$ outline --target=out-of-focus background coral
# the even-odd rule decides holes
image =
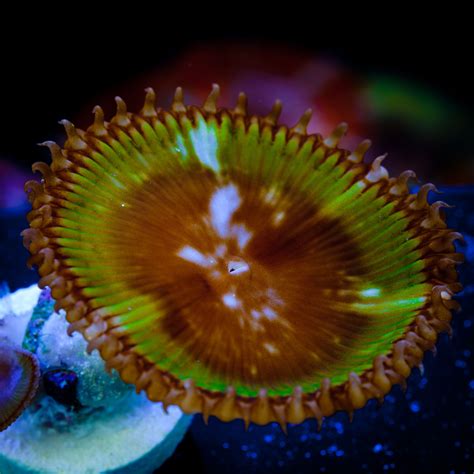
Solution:
[[[340,145],[351,148],[364,138],[370,138],[374,144],[367,158],[388,152],[387,167],[393,175],[405,169],[414,169],[422,182],[432,181],[442,188],[459,209],[451,214],[451,222],[471,232],[474,173],[474,73],[462,41],[448,46],[440,32],[411,42],[406,48],[394,40],[392,47],[375,31],[371,48],[346,43],[345,47],[322,46],[316,30],[289,36],[232,32],[198,39],[159,33],[160,26],[144,35],[112,24],[103,32],[101,23],[80,29],[63,28],[45,36],[41,24],[30,33],[31,41],[14,49],[4,48],[0,94],[0,282],[5,279],[12,290],[36,282],[36,274],[25,269],[26,251],[22,249],[19,233],[26,225],[25,214],[29,208],[22,188],[25,181],[32,178],[31,163],[50,160],[48,151],[35,145],[46,140],[64,141],[64,132],[57,122],[65,117],[84,129],[91,123],[93,105],[100,104],[110,118],[114,111],[114,95],[123,96],[132,112],[141,109],[145,86],[156,89],[159,105],[169,106],[175,86],[183,86],[187,103],[201,104],[215,81],[221,85],[221,106],[232,106],[240,90],[248,93],[250,113],[266,114],[277,97],[284,105],[281,122],[292,126],[309,106],[314,112],[309,131],[327,134],[341,121],[349,122],[349,133]],[[474,429],[467,421],[456,425],[455,418],[472,419],[473,384],[468,336],[472,331],[472,310],[455,324],[455,347],[443,335],[439,358],[427,357],[427,375],[416,373],[407,396],[398,390],[386,400],[382,415],[369,406],[351,426],[343,415],[333,419],[319,435],[313,422],[291,429],[288,438],[272,427],[251,429],[246,435],[238,422],[229,425],[212,420],[208,429],[197,416],[188,436],[170,461],[163,468],[163,472],[175,472],[192,467],[194,472],[343,472],[412,472],[425,466],[431,472],[472,472],[474,446],[464,431]],[[472,304],[472,284],[463,304]],[[16,38],[4,36],[1,44],[10,45]],[[471,262],[473,241],[468,242]],[[450,378],[454,371],[460,373],[459,378]],[[396,34],[404,34],[402,24]]]

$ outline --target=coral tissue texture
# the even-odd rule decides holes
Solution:
[[[22,235],[32,255],[28,263],[38,267],[41,287],[50,286],[58,308],[65,308],[71,331],[80,331],[88,342],[88,351],[98,349],[110,368],[117,369],[124,381],[135,384],[138,391],[145,390],[150,399],[178,405],[186,412],[200,412],[227,420],[241,418],[247,423],[298,423],[308,417],[324,418],[341,409],[351,413],[372,398],[382,399],[394,384],[403,384],[411,369],[421,363],[424,351],[433,348],[439,332],[450,330],[451,310],[459,306],[451,297],[460,290],[455,265],[463,260],[452,242],[462,236],[446,227],[440,200],[429,206],[426,196],[435,186],[425,183],[416,194],[409,191],[407,181],[416,176],[411,170],[391,178],[382,164],[383,156],[367,164],[363,157],[370,143],[364,140],[352,153],[337,146],[347,127],[342,123],[328,138],[305,133],[312,112],[307,111],[292,129],[277,123],[281,105],[278,101],[266,117],[251,116],[247,111],[245,94],[241,94],[234,109],[217,108],[218,86],[214,86],[203,107],[186,106],[179,87],[169,111],[156,107],[153,90],[147,89],[144,107],[139,113],[130,113],[118,97],[116,115],[107,123],[99,106],[94,109],[95,121],[85,132],[63,120],[68,137],[63,148],[49,141],[52,164],[36,163],[32,168],[43,175],[41,183],[32,180],[25,185],[33,209],[27,216],[31,226]]]
[[[0,431],[4,430],[13,423],[30,403],[35,395],[39,385],[40,374],[39,363],[34,355],[22,349],[11,346],[0,340]]]

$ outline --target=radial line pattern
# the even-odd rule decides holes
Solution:
[[[403,383],[413,366],[420,364],[425,350],[433,347],[438,332],[449,329],[450,311],[458,306],[451,296],[460,289],[454,266],[462,260],[452,244],[461,235],[446,228],[442,214],[443,202],[428,205],[426,198],[433,185],[424,185],[416,195],[409,192],[407,181],[415,175],[410,170],[393,179],[382,165],[383,156],[366,165],[362,159],[370,143],[364,142],[352,153],[337,147],[346,127],[343,123],[329,138],[306,134],[309,112],[292,129],[276,124],[279,103],[267,118],[248,115],[243,94],[234,110],[217,108],[217,86],[202,108],[184,105],[180,88],[169,112],[154,106],[154,92],[149,88],[141,113],[128,113],[124,102],[117,97],[117,114],[107,123],[100,108],[96,106],[94,124],[85,132],[63,120],[68,137],[63,149],[49,141],[53,164],[36,163],[32,168],[43,173],[43,183],[28,182],[26,187],[33,210],[27,215],[31,225],[22,235],[32,255],[29,264],[39,266],[40,286],[50,286],[58,308],[66,309],[71,331],[80,331],[89,342],[89,350],[98,349],[110,368],[117,368],[123,379],[146,391],[150,399],[179,404],[186,412],[200,412],[227,420],[243,418],[245,423],[298,422],[312,415],[320,420],[338,410],[354,411],[373,397],[382,398],[394,384]]]

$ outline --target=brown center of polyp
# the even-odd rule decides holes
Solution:
[[[112,243],[120,252],[120,262],[128,269],[122,276],[130,287],[154,297],[166,311],[166,316],[159,318],[155,329],[165,334],[188,353],[189,360],[198,360],[231,383],[266,384],[288,383],[325,373],[344,359],[356,336],[366,325],[365,317],[351,311],[350,304],[357,298],[351,290],[362,270],[356,246],[337,220],[319,217],[317,206],[295,191],[269,186],[240,174],[223,179],[201,169],[178,176],[155,178],[132,192],[124,206],[118,208],[121,218],[113,222],[126,224],[126,228],[110,233],[120,239]]]

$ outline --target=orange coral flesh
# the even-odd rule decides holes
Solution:
[[[23,238],[41,275],[40,286],[50,286],[58,308],[65,308],[71,331],[80,331],[89,342],[89,350],[99,349],[109,368],[116,368],[124,380],[145,391],[150,399],[179,405],[185,412],[200,412],[227,420],[238,418],[262,424],[272,421],[297,423],[312,415],[320,420],[338,410],[354,411],[373,397],[382,398],[395,383],[403,383],[413,366],[420,364],[425,350],[432,348],[440,331],[449,330],[450,310],[458,306],[450,297],[460,289],[454,265],[462,260],[452,242],[461,236],[447,228],[441,213],[442,201],[429,206],[425,197],[435,187],[425,184],[417,195],[408,193],[407,180],[415,175],[409,170],[397,178],[390,178],[379,157],[370,165],[363,163],[366,141],[353,154],[336,146],[346,127],[341,126],[324,141],[320,135],[306,135],[309,112],[291,130],[277,124],[279,102],[267,118],[248,116],[243,94],[234,110],[216,109],[217,87],[202,108],[184,106],[179,88],[170,111],[155,108],[153,90],[148,90],[144,108],[139,114],[129,114],[119,98],[117,113],[110,123],[104,121],[101,109],[96,107],[94,124],[85,132],[64,121],[69,136],[63,149],[49,141],[53,164],[36,163],[33,168],[43,173],[43,183],[29,182],[26,186],[33,209]]]
[[[40,374],[39,365],[35,356],[28,352],[21,349],[5,345],[0,347],[0,432],[12,424],[29,404],[35,395],[39,385]]]

